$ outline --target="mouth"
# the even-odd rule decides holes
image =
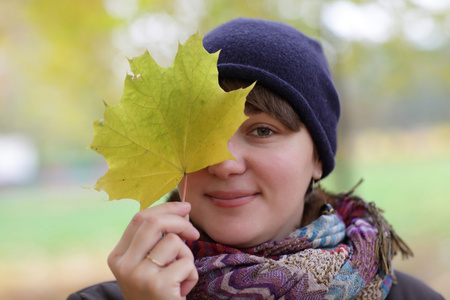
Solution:
[[[242,206],[247,204],[251,202],[256,199],[259,193],[250,192],[244,191],[216,191],[209,193],[205,194],[208,199],[216,206],[226,208],[230,208]]]

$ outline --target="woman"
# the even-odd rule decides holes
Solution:
[[[231,298],[248,299],[385,299],[443,299],[439,295],[419,281],[401,273],[394,273],[390,262],[396,249],[407,255],[411,253],[376,209],[350,193],[330,195],[314,187],[314,183],[333,171],[336,148],[336,133],[340,110],[339,101],[321,46],[292,27],[279,23],[260,20],[236,19],[218,27],[204,37],[204,46],[211,53],[221,50],[218,62],[220,81],[226,91],[246,86],[256,81],[256,85],[247,98],[245,113],[248,117],[228,142],[228,148],[236,160],[229,160],[189,174],[186,203],[179,202],[178,193],[184,193],[183,180],[171,197],[171,201],[140,212],[133,218],[120,241],[108,258],[108,264],[118,281],[92,287],[73,295],[68,299],[102,299],[170,299],[227,299]]]

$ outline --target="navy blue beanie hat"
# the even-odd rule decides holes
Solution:
[[[323,178],[333,170],[335,164],[334,159],[337,147],[337,125],[340,114],[340,105],[338,95],[334,87],[326,59],[318,42],[306,36],[293,27],[277,22],[255,19],[247,19],[242,18],[233,20],[214,29],[204,37],[203,42],[205,49],[211,53],[221,50],[218,61],[219,78],[227,78],[240,79],[252,82],[256,81],[281,96],[291,105],[310,132],[322,163]]]

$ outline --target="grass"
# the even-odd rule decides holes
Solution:
[[[126,225],[138,208],[137,202],[130,200],[108,202],[105,194],[79,188],[67,187],[59,190],[34,188],[3,193],[0,202],[0,228],[2,235],[3,246],[0,250],[3,258],[17,256],[17,249],[32,247],[50,255],[55,255],[81,249],[87,244],[111,244],[112,240],[118,240]]]
[[[365,181],[357,188],[356,193],[361,196],[367,201],[372,201],[385,211],[385,216],[400,234],[413,238],[429,235],[439,238],[450,238],[450,233],[444,228],[450,228],[450,204],[448,200],[450,193],[450,156],[430,159],[390,161],[378,162],[361,162],[347,177],[347,186],[339,189],[338,185],[343,182],[336,177],[346,173],[339,170],[327,179],[324,186],[334,191],[348,190],[361,178]]]

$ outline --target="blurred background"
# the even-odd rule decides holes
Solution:
[[[107,171],[104,158],[87,148],[93,137],[92,121],[102,118],[104,103],[117,104],[121,96],[125,76],[129,70],[127,59],[142,54],[146,48],[161,66],[171,66],[178,44],[197,31],[202,35],[223,22],[241,16],[283,21],[320,40],[325,50],[342,102],[342,118],[336,171],[321,183],[327,189],[338,192],[349,190],[360,178],[365,180],[356,192],[381,207],[399,235],[413,248],[416,257],[405,261],[397,257],[394,266],[423,280],[450,299],[450,198],[450,0],[369,0],[363,1],[287,0],[24,0],[0,0],[0,299],[64,299],[69,293],[86,286],[113,278],[106,264],[106,257],[117,242],[130,219],[139,209],[138,203],[132,200],[108,201],[105,193],[89,189]]]

